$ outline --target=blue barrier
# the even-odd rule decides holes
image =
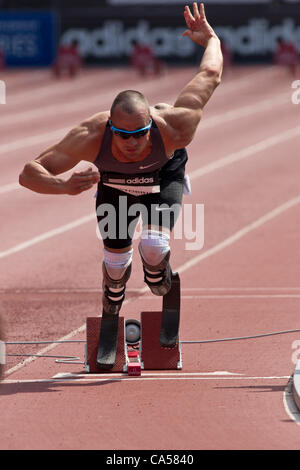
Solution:
[[[57,26],[57,18],[55,12],[43,11],[15,11],[5,12],[0,10],[0,49],[4,52],[6,65],[9,66],[49,66],[53,61],[56,54]]]

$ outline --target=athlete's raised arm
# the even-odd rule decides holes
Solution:
[[[188,37],[197,44],[205,48],[198,71],[194,78],[181,90],[172,108],[167,110],[164,116],[166,122],[172,129],[176,131],[173,135],[176,140],[175,144],[183,147],[189,144],[193,137],[201,118],[203,109],[221,80],[223,64],[223,59],[220,41],[213,29],[207,21],[203,3],[200,4],[200,12],[196,1],[193,4],[193,15],[188,6],[185,7],[184,16],[186,23],[188,29],[184,31],[183,36]]]
[[[200,13],[196,1],[193,4],[193,16],[188,6],[185,7],[184,16],[188,28],[183,34],[183,36],[188,36],[191,40],[205,48],[198,72],[194,78],[186,85],[179,95],[174,105],[176,107],[181,107],[201,112],[207,102],[215,89],[220,82],[222,73],[223,63],[220,41],[212,28],[207,21],[203,3],[200,4]]]

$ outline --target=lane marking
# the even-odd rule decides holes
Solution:
[[[234,109],[225,112],[218,115],[212,116],[205,119],[203,121],[200,125],[202,130],[207,128],[214,127],[215,125],[227,123],[234,120],[239,119],[250,116],[252,114],[257,114],[257,113],[274,109],[274,106],[280,106],[286,103],[290,103],[290,95],[285,92],[278,95],[275,99],[273,98],[266,99],[253,104],[247,105]]]
[[[0,187],[0,194],[4,194],[11,191],[21,188],[21,186],[17,183],[13,182],[15,183],[11,183],[1,186]]]
[[[0,295],[18,294],[23,295],[35,293],[36,294],[91,294],[95,293],[97,294],[102,293],[102,287],[89,288],[71,287],[69,288],[0,288]],[[300,287],[182,287],[180,292],[185,292],[189,291],[196,292],[200,291],[205,292],[229,292],[236,291],[240,292],[261,291],[300,291]],[[130,287],[126,288],[126,293],[139,293],[141,288],[131,288]],[[222,295],[227,296],[227,294],[217,294]],[[153,300],[157,298],[152,296]],[[252,296],[256,294],[248,294]],[[202,297],[203,294],[198,294]],[[264,294],[267,295],[274,295],[272,294]]]
[[[10,108],[16,106],[17,106],[19,110],[21,105],[25,105],[29,102],[32,106],[34,102],[46,98],[50,101],[53,94],[55,98],[61,95],[63,96],[71,89],[74,94],[77,93],[77,94],[98,83],[98,85],[103,85],[110,75],[111,80],[118,77],[120,74],[117,70],[111,69],[113,70],[105,70],[100,72],[96,70],[89,70],[88,73],[84,73],[82,76],[77,78],[76,82],[73,82],[71,86],[68,82],[62,83],[64,82],[58,83],[50,79],[48,82],[41,83],[40,87],[35,84],[34,89],[28,87],[24,90],[18,90],[10,94]],[[43,107],[44,103],[40,103],[40,107]]]
[[[223,299],[221,300],[228,299],[251,299],[251,298],[255,299],[268,298],[272,299],[274,298],[283,299],[300,298],[300,294],[248,294],[250,295],[236,294],[232,295],[230,294],[226,294],[210,295],[203,294],[199,295],[181,295],[181,298],[186,300],[203,299]],[[143,296],[143,300],[149,300],[153,301],[154,300],[153,296]],[[155,300],[159,300],[156,297]]]
[[[300,135],[300,126],[289,129],[279,134],[277,134],[240,150],[232,153],[220,159],[214,161],[188,174],[191,180],[192,180],[210,173],[242,160],[248,157],[256,154],[276,145],[280,144],[286,141],[294,138]]]
[[[167,381],[174,380],[197,380],[201,381],[208,380],[215,380],[213,381],[222,380],[250,380],[248,381],[257,380],[285,380],[290,378],[290,376],[266,376],[224,377],[219,376],[217,377],[201,377],[197,376],[191,377],[143,377],[143,372],[142,375],[138,377],[120,376],[118,377],[112,376],[104,378],[97,377],[93,378],[92,375],[86,378],[62,378],[54,379],[56,378],[46,379],[36,379],[12,380],[8,379],[2,380],[1,385],[6,384],[15,384],[38,383],[65,383],[74,382],[78,383],[85,382],[110,382],[133,381],[159,381],[163,380]]]
[[[213,247],[198,255],[194,257],[176,269],[177,273],[182,273],[204,259],[205,259],[221,251],[225,248],[231,245],[250,233],[263,225],[273,219],[280,215],[286,211],[296,206],[300,203],[300,195],[284,203],[260,217],[255,221],[242,228]]]
[[[91,214],[75,220],[72,222],[46,232],[40,235],[28,240],[0,253],[0,259],[1,259],[30,247],[48,239],[78,227],[91,221],[94,220],[96,226],[96,212]]]
[[[142,371],[142,375],[145,376],[157,377],[166,376],[188,376],[241,376],[245,374],[224,371],[202,372],[183,372],[179,371],[169,372],[158,372]],[[80,377],[84,378],[92,376],[95,377],[123,377],[128,375],[124,373],[101,373],[97,374],[93,373],[66,373],[58,373],[51,378],[54,379],[58,379],[65,378],[63,379],[72,378],[76,378]]]

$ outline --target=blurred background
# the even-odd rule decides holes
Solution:
[[[195,64],[201,54],[195,44],[180,37],[185,28],[183,10],[185,4],[193,4],[184,0],[54,0],[0,0],[0,46],[2,67],[36,66],[40,67],[56,65],[59,54],[72,55],[77,47],[77,54],[85,65],[117,65],[128,64],[132,59],[133,48],[141,44],[149,46],[156,58],[166,64]],[[206,0],[205,5],[208,19],[222,40],[226,62],[236,64],[261,64],[274,62],[279,40],[289,44],[289,50],[285,49],[285,54],[290,53],[292,45],[299,56],[300,49],[300,0]]]

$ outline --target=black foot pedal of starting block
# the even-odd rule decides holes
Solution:
[[[100,330],[98,346],[97,357],[97,365],[99,369],[112,369],[115,363],[117,346],[118,334],[119,320],[118,315],[107,313],[103,311]]]
[[[178,273],[172,273],[172,282],[170,290],[167,294],[163,296],[163,301],[162,316],[160,336],[160,346],[167,348],[173,348],[177,346],[178,342],[179,329],[180,317],[180,279]]]
[[[141,361],[142,369],[149,370],[168,370],[180,369],[182,368],[181,345],[177,335],[177,344],[172,348],[165,348],[160,345],[160,337],[162,318],[162,312],[156,311],[141,312]]]
[[[111,372],[122,372],[125,362],[126,364],[125,349],[125,333],[124,318],[122,317],[103,314],[102,317],[91,317],[87,318],[86,331],[87,335],[85,367],[87,371],[92,373]]]

